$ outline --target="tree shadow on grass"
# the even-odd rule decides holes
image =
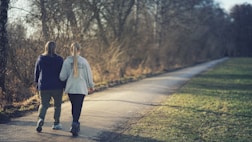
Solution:
[[[210,110],[204,109],[200,109],[192,107],[174,106],[176,105],[167,105],[165,106],[177,109],[189,110],[195,112],[202,112],[209,113],[213,114],[217,116],[225,115],[239,117],[252,118],[252,116],[250,115],[235,113],[231,114],[233,113],[221,112]]]
[[[208,89],[222,89],[231,90],[229,89],[236,90],[250,90],[252,89],[251,84],[245,84],[241,82],[237,83],[233,81],[238,80],[247,80],[252,79],[252,75],[244,74],[246,75],[242,75],[224,74],[213,74],[215,75],[209,74],[205,74],[200,76],[203,80],[213,80],[215,81],[211,84],[208,83],[210,82],[199,82],[195,83],[196,86]],[[224,82],[221,81],[224,80]]]

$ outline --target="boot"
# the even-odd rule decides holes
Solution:
[[[78,136],[78,132],[80,131],[80,123],[76,122],[74,122],[73,121],[72,126],[70,129],[71,134],[72,132],[72,136]]]

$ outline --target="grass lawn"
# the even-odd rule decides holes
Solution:
[[[252,58],[232,58],[208,71],[193,78],[176,93],[170,96],[159,106],[155,108],[138,121],[134,123],[129,124],[129,127],[119,136],[113,139],[112,141],[129,142],[133,141],[174,142],[214,142],[247,142],[252,141]]]

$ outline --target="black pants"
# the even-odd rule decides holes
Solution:
[[[81,112],[83,103],[85,96],[84,94],[68,94],[72,107],[72,112],[73,122],[75,122],[79,123],[79,119]]]

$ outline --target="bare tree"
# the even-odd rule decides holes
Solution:
[[[123,36],[124,31],[128,16],[129,16],[132,11],[133,5],[134,7],[135,0],[127,0],[129,1],[121,0],[111,0],[109,1],[104,3],[104,8],[99,12],[106,21],[107,27],[110,29],[112,29],[114,35],[114,39],[121,41]]]
[[[79,32],[78,31],[78,27],[76,18],[75,14],[73,10],[73,1],[65,0],[63,0],[63,9],[65,9],[65,13],[66,17],[70,24],[71,29],[73,37],[76,38],[76,36],[77,36]]]
[[[0,89],[1,87],[2,91],[6,91],[5,84],[5,77],[7,61],[8,49],[8,42],[6,26],[8,18],[8,14],[9,0],[1,0],[0,3]]]
[[[47,23],[47,12],[45,6],[46,1],[44,0],[40,0],[40,6],[41,10],[40,8],[41,14],[41,18],[42,28],[43,36],[46,41],[49,40],[48,28]]]
[[[232,28],[233,26],[233,36],[235,40],[236,50],[238,56],[246,56],[251,57],[252,55],[252,22],[251,18],[252,14],[252,5],[244,3],[245,4],[240,5],[236,5],[231,9],[231,13],[230,14],[233,19]]]

